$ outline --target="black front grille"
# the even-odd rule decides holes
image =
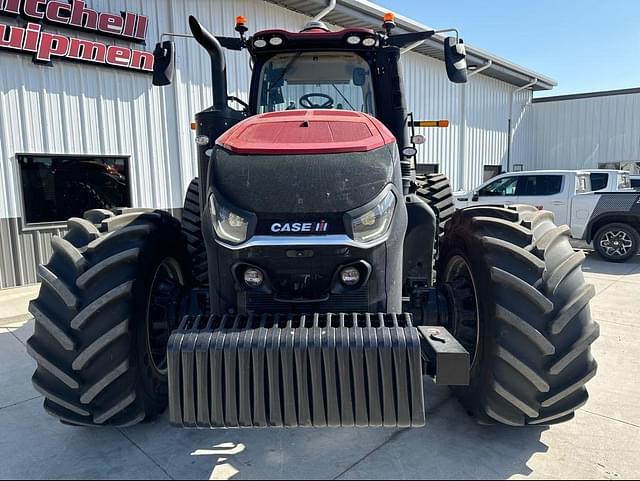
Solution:
[[[312,312],[325,313],[356,312],[366,312],[369,308],[369,293],[367,288],[362,288],[351,292],[331,295],[329,299],[325,302],[291,303],[276,301],[272,295],[255,293],[248,293],[247,298],[247,309],[248,313],[266,313],[268,314],[285,312],[290,313],[308,313]]]

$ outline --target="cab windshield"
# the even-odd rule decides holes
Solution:
[[[259,113],[299,109],[331,109],[356,111],[375,115],[373,87],[369,65],[364,59],[354,53],[327,52],[323,53],[294,53],[277,55],[264,65],[261,76],[260,95],[258,106]]]

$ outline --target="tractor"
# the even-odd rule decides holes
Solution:
[[[440,32],[396,33],[394,15],[388,14],[380,31],[362,28],[330,29],[318,17],[299,32],[268,30],[249,36],[246,19],[237,18],[237,37],[214,36],[193,16],[189,21],[192,35],[211,57],[214,106],[196,115],[199,175],[188,188],[181,221],[162,210],[92,210],[68,221],[68,234],[52,239],[53,254],[48,264],[38,268],[42,290],[30,306],[36,327],[27,349],[38,365],[32,383],[43,394],[45,411],[70,426],[125,427],[156,418],[168,409],[171,423],[185,428],[420,427],[425,424],[425,382],[450,386],[468,413],[483,425],[548,425],[569,420],[588,399],[586,386],[598,370],[590,348],[600,333],[588,306],[596,291],[583,278],[584,254],[571,249],[569,227],[555,225],[553,214],[527,206],[485,206],[455,211],[450,183],[444,175],[416,175],[416,128],[430,124],[415,120],[406,105],[401,66],[402,54]],[[253,70],[248,102],[229,96],[224,49],[249,52]],[[456,34],[443,41],[447,75],[454,84],[467,82],[466,47]],[[162,41],[155,50],[154,85],[168,86],[174,77],[176,48],[174,41]]]

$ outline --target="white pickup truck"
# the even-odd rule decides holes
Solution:
[[[490,180],[474,191],[453,193],[457,209],[479,205],[507,205],[526,204],[553,212],[558,225],[570,225],[573,238],[593,245],[594,249],[605,259],[614,262],[624,262],[636,255],[640,249],[640,193],[629,188],[631,183],[628,174],[615,171],[536,171],[503,174]],[[592,188],[592,174],[600,175],[605,173],[609,174],[608,185],[595,193]]]

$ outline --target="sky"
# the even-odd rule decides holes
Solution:
[[[536,97],[554,95],[640,87],[640,0],[538,0],[530,2],[499,0],[378,0],[374,2],[400,14],[405,15],[433,28],[457,27],[465,42],[558,81],[558,86],[550,92],[536,93]]]

